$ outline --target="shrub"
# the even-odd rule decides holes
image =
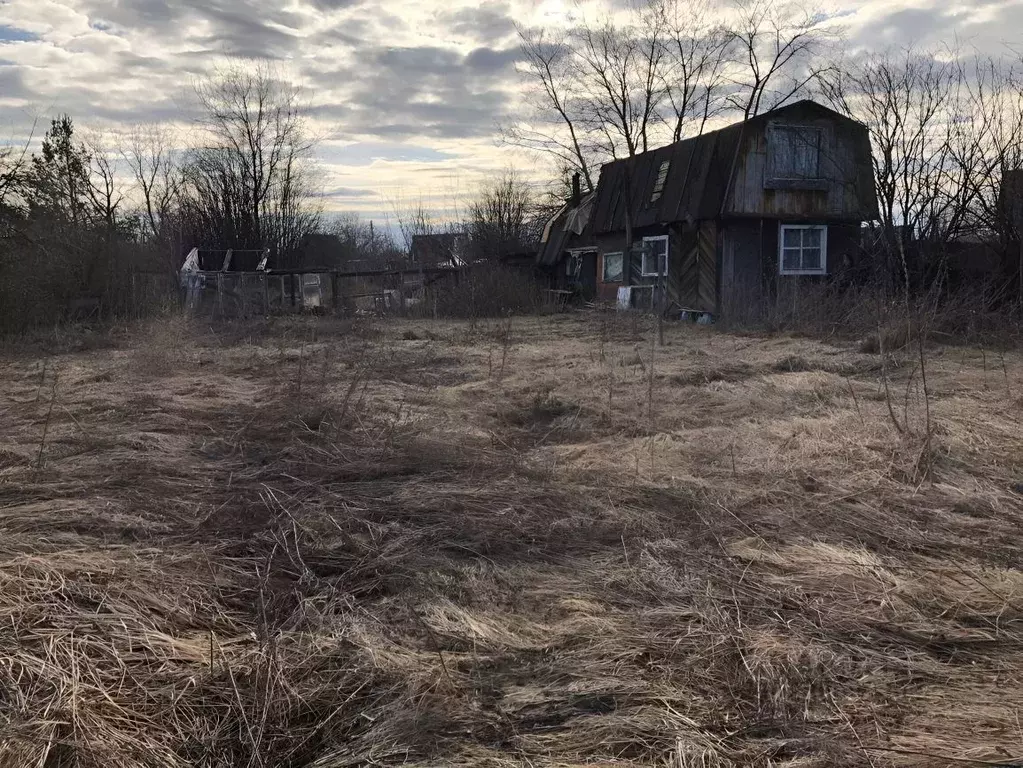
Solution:
[[[426,287],[424,300],[415,305],[415,314],[463,318],[496,317],[514,313],[538,312],[543,304],[543,295],[539,284],[532,276],[499,264],[480,264],[458,273],[456,277],[444,279]]]

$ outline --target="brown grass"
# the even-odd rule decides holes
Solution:
[[[369,327],[320,319],[208,328],[175,321],[133,330],[104,348],[51,350],[46,357],[11,348],[0,369],[0,765],[77,766],[582,766],[959,766],[1023,762],[1023,578],[1020,571],[1023,358],[960,348],[927,347],[928,420],[916,350],[888,356],[886,398],[878,355],[804,339],[741,337],[691,325],[667,327],[665,347],[651,347],[649,320],[611,313],[467,323],[393,320]]]

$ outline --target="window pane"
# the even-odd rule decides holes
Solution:
[[[799,248],[787,248],[783,250],[783,259],[782,266],[783,270],[797,270],[801,269],[800,256],[801,252]]]
[[[804,248],[802,252],[802,269],[807,270],[819,270],[821,266],[821,249],[819,248]]]
[[[783,247],[787,248],[800,247],[801,243],[801,236],[802,230],[797,228],[785,227],[783,230]]]
[[[643,244],[644,250],[642,261],[642,272],[647,275],[666,274],[667,266],[666,256],[667,252],[667,238],[663,239],[657,239],[645,240]]]
[[[651,199],[652,202],[656,202],[660,197],[664,189],[670,165],[670,160],[666,160],[661,163],[654,187]]]
[[[822,231],[818,228],[809,228],[803,230],[803,246],[806,247],[820,248],[821,244],[821,237]]]
[[[606,254],[603,258],[603,282],[621,282],[623,274],[623,254]]]

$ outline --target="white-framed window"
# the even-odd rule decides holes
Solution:
[[[644,248],[642,253],[641,270],[641,275],[648,276],[666,275],[668,267],[668,235],[647,237],[642,240]]]
[[[602,282],[607,283],[619,283],[623,281],[624,269],[624,254],[621,252],[603,254],[602,267]]]
[[[779,241],[779,270],[781,275],[824,275],[827,270],[827,227],[823,225],[801,225],[781,224],[780,228]]]

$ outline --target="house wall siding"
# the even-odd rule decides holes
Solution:
[[[771,295],[780,281],[834,280],[843,278],[850,269],[854,268],[859,251],[859,224],[854,222],[821,220],[816,222],[828,226],[827,277],[821,278],[778,274],[779,227],[783,222],[771,219],[732,219],[723,224],[721,232],[721,312],[728,313],[734,308],[742,309]]]

